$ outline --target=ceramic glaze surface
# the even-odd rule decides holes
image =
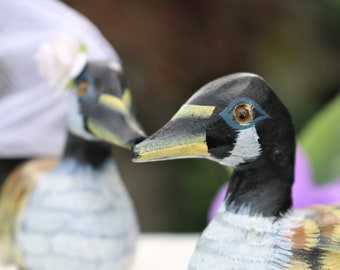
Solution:
[[[65,160],[56,169],[39,181],[37,187],[29,199],[27,207],[17,219],[16,234],[16,242],[19,247],[20,253],[27,269],[45,270],[50,269],[94,269],[128,269],[131,262],[138,230],[136,219],[129,196],[121,182],[119,174],[112,160],[107,161],[100,170],[94,170],[89,166],[82,166],[71,160]]]

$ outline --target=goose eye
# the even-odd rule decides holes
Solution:
[[[250,122],[253,118],[253,112],[252,107],[250,104],[246,103],[242,103],[237,105],[236,105],[233,111],[233,114],[236,121],[240,124],[246,124]]]
[[[78,87],[77,92],[78,96],[82,96],[87,93],[88,89],[88,81],[86,79],[82,79],[78,85]]]

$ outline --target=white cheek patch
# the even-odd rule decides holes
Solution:
[[[77,99],[73,94],[70,100],[69,109],[67,117],[68,130],[73,134],[78,136],[84,139],[91,140],[98,140],[98,139],[87,131],[85,130],[84,123],[84,119],[80,112],[80,108],[79,103]]]
[[[261,153],[261,147],[258,141],[259,137],[256,130],[255,126],[245,129],[239,130],[237,137],[236,142],[229,156],[220,161],[221,164],[234,167],[240,164],[256,159]]]

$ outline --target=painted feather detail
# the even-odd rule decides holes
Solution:
[[[275,220],[274,218],[258,216],[251,216],[244,210],[237,214],[233,214],[224,210],[223,205],[212,221],[203,233],[198,243],[190,264],[189,270],[211,270],[212,265],[214,270],[249,270],[261,269],[272,270],[286,269],[293,270],[328,270],[339,269],[340,263],[340,206],[318,206],[298,211],[288,213],[282,218]]]
[[[34,189],[39,179],[50,170],[56,166],[57,160],[53,159],[37,159],[26,163],[19,167],[14,171],[11,174],[6,181],[4,186],[1,191],[0,202],[0,261],[4,263],[13,263],[18,260],[19,260],[14,241],[15,220],[17,216],[24,208],[29,196]]]
[[[261,270],[265,269],[270,270],[288,269],[292,255],[290,238],[294,234],[289,228],[294,228],[299,217],[285,218],[275,221],[275,217],[250,216],[247,209],[243,209],[240,213],[236,214],[225,211],[222,206],[219,211],[203,233],[197,245],[189,266],[189,270],[241,270]]]
[[[135,215],[131,210],[132,204],[122,183],[115,165],[111,159],[99,170],[93,171],[90,166],[81,166],[73,160],[64,160],[53,170],[39,181],[26,204],[24,209],[17,217],[15,227],[15,242],[20,253],[16,258],[19,266],[25,269],[46,270],[74,269],[93,270],[127,269],[131,263],[138,231],[138,227]]]
[[[326,270],[339,269],[340,265],[340,206],[322,205],[324,206],[316,206],[303,211],[309,211],[308,212],[300,224],[300,226],[293,229],[294,234],[292,238],[293,246],[293,256],[290,269],[315,269]]]

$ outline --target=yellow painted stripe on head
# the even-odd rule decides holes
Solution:
[[[101,139],[105,140],[104,141],[112,143],[118,146],[120,146],[126,148],[130,148],[129,146],[124,144],[121,140],[111,132],[105,128],[98,124],[93,121],[94,120],[89,119],[87,123],[88,127],[94,135]]]
[[[115,110],[124,114],[128,114],[129,112],[128,108],[122,100],[114,96],[107,94],[101,94],[99,98],[99,102],[105,106],[107,106],[107,107]]]
[[[123,93],[122,98],[122,100],[126,107],[130,110],[131,110],[132,106],[132,97],[130,89],[126,88]]]
[[[200,135],[192,136],[180,139],[173,137],[168,142],[164,142],[160,145],[155,145],[151,144],[141,148],[139,153],[140,157],[137,159],[147,161],[157,159],[164,159],[174,157],[181,157],[186,158],[184,157],[199,156],[211,156],[208,152],[208,148],[205,141],[206,135],[201,133]]]
[[[197,118],[201,118],[204,119],[209,118],[212,114],[215,108],[214,106],[195,105],[193,104],[184,104],[177,113],[173,116],[172,120],[176,119],[193,117]]]

